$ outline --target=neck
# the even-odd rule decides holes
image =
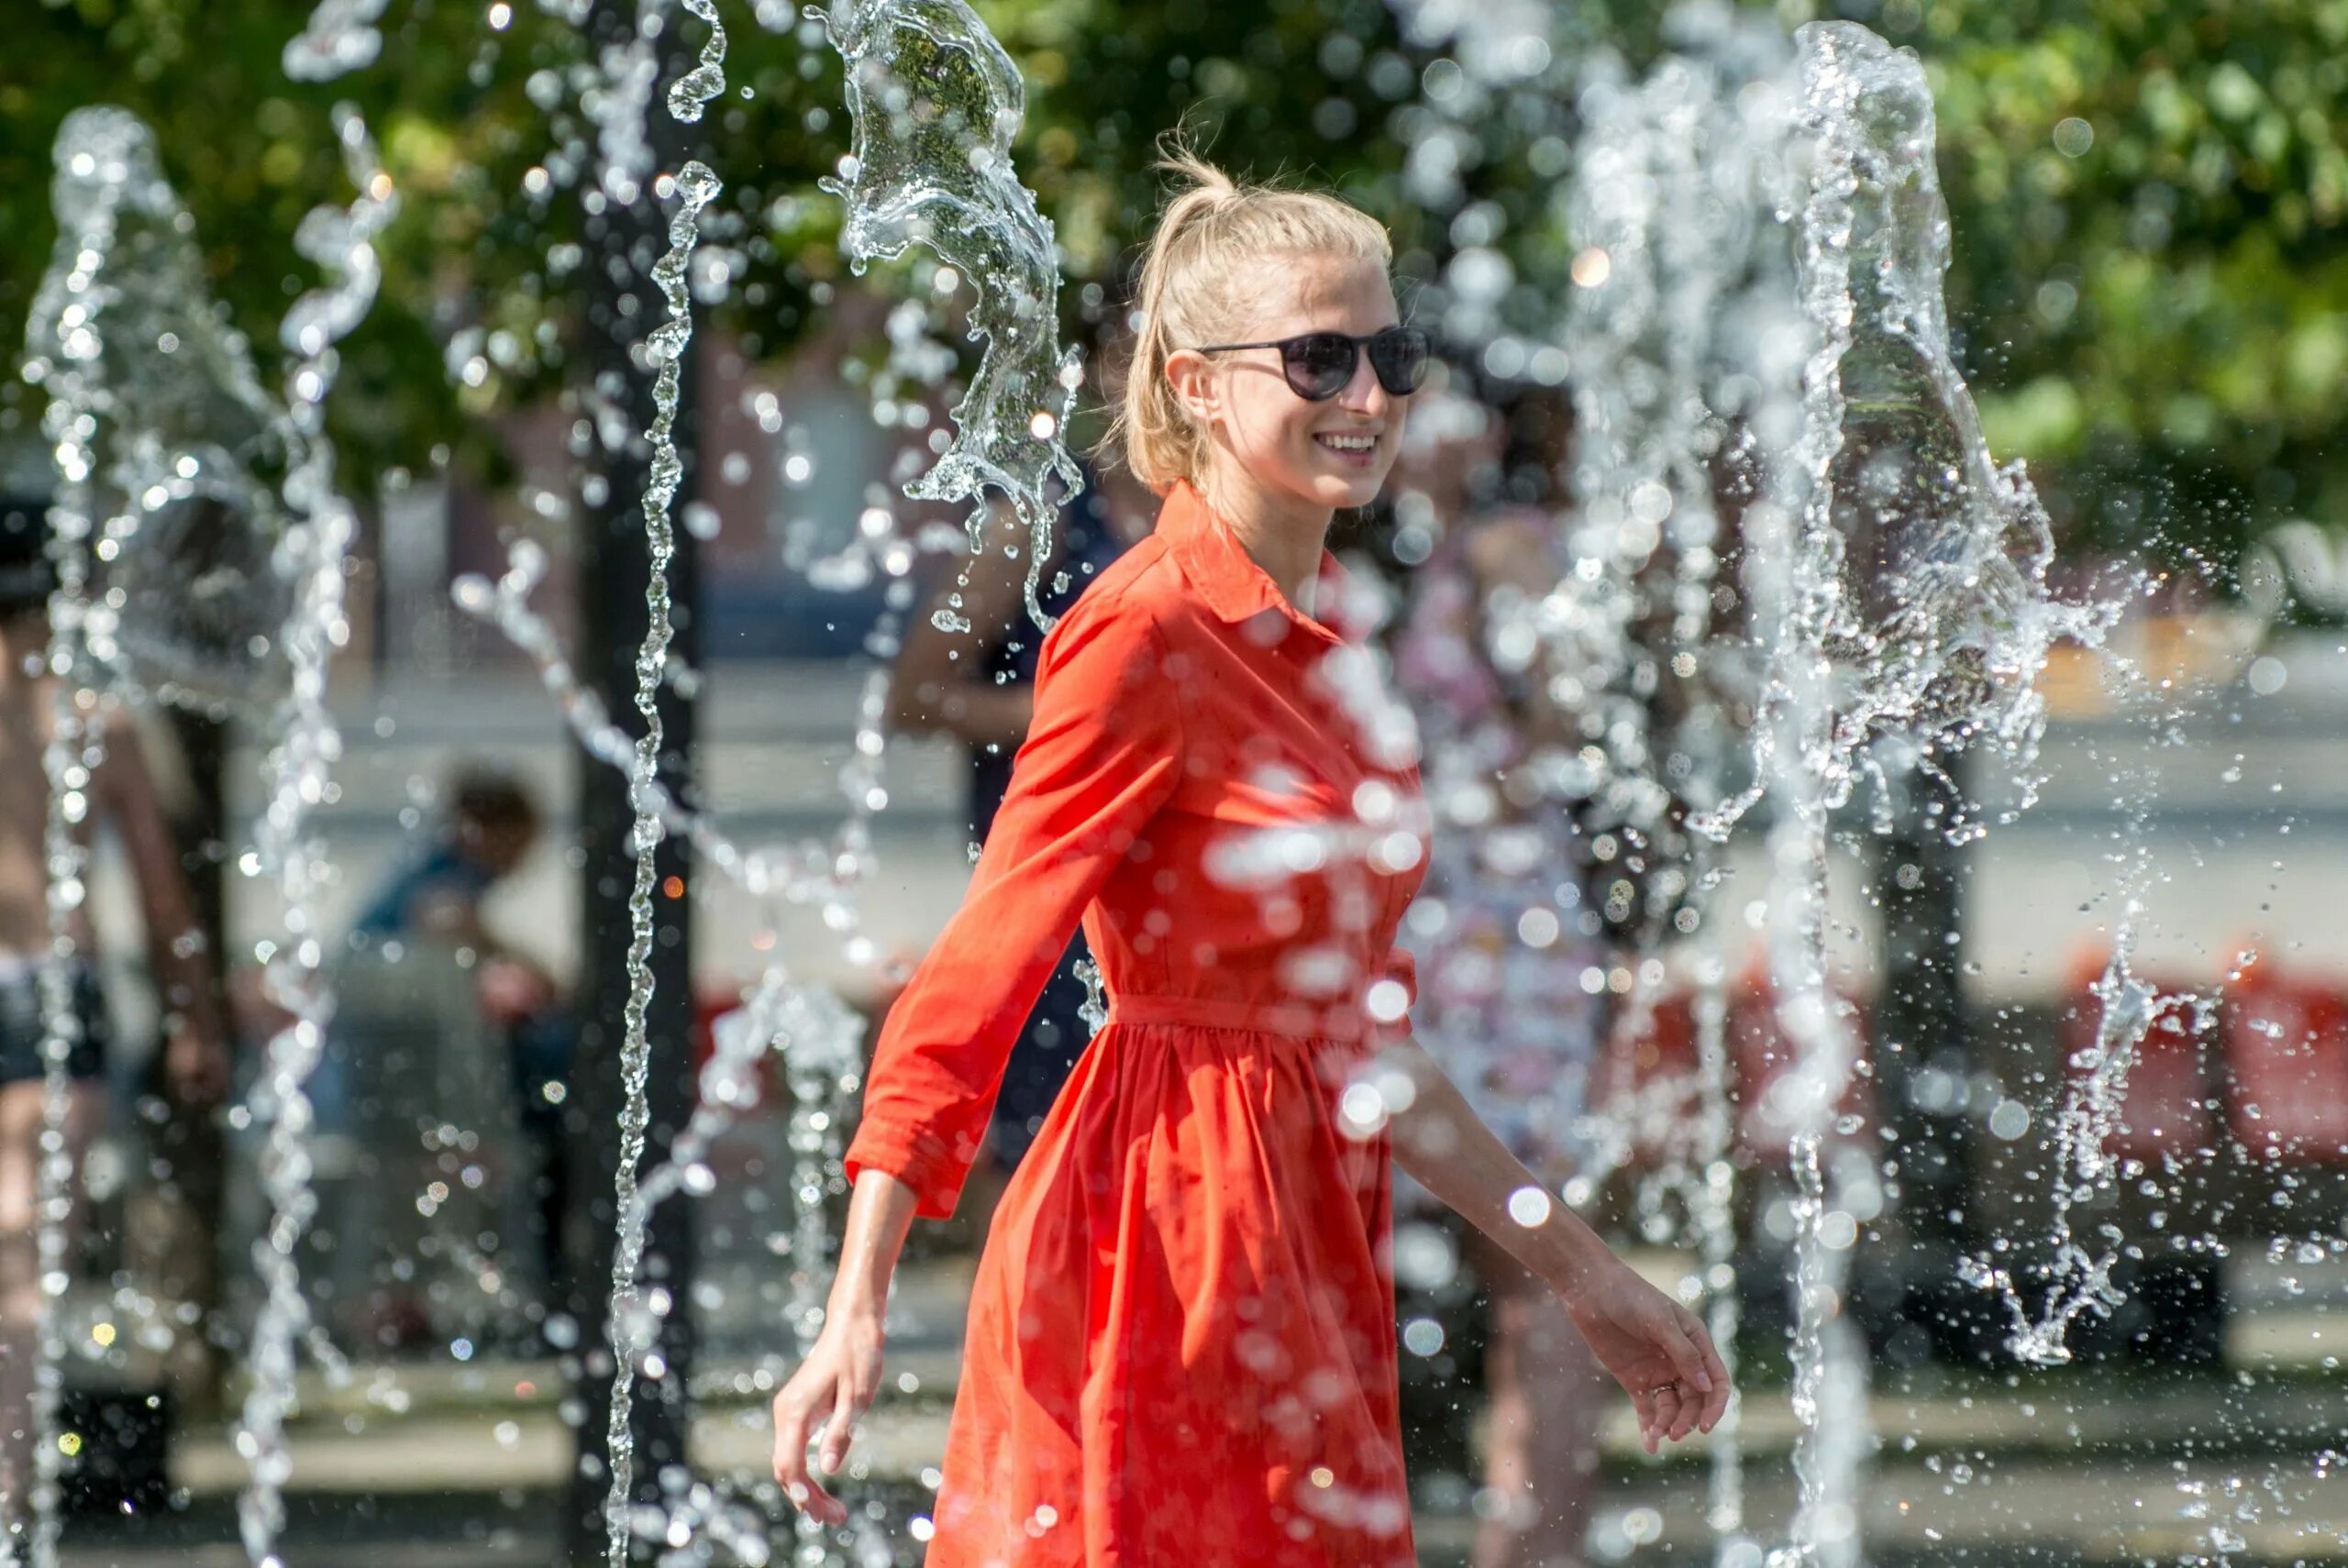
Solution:
[[[1317,613],[1314,600],[1320,565],[1335,510],[1272,494],[1243,474],[1231,474],[1220,465],[1211,465],[1198,484],[1202,496],[1259,568],[1263,569],[1292,607],[1308,616]]]

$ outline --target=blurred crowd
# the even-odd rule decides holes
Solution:
[[[219,845],[184,777],[177,732],[111,697],[60,707],[60,682],[49,672],[50,567],[45,500],[0,496],[0,1496],[11,1517],[32,1484],[31,1406],[45,1311],[66,1344],[68,1404],[84,1396],[83,1364],[99,1353],[119,1404],[201,1411],[216,1402],[237,1331],[224,1305],[223,1239],[260,1231],[249,1119],[241,1103],[267,1060],[269,1042],[292,1021],[262,965],[225,952],[219,902],[198,894],[219,872]],[[576,1023],[555,980],[496,932],[484,903],[537,839],[542,813],[525,788],[493,768],[462,764],[440,785],[435,816],[350,924],[327,967],[338,1007],[312,1080],[319,1212],[304,1262],[323,1330],[362,1353],[393,1353],[449,1334],[451,1269],[488,1342],[526,1349],[560,1271],[553,1237],[569,1183],[559,1126]],[[143,954],[111,951],[117,922],[96,917],[101,867],[131,890]],[[52,1066],[65,1087],[59,1105],[48,1103]]]

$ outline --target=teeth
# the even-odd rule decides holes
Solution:
[[[1345,451],[1368,451],[1375,446],[1375,437],[1367,436],[1343,436],[1324,433],[1318,437],[1321,441],[1335,449]]]

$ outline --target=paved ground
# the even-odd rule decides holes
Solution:
[[[1889,1436],[1862,1498],[1859,1521],[1874,1561],[2000,1563],[2176,1562],[2296,1562],[2348,1559],[2348,1495],[2319,1452],[2259,1452],[2260,1435],[2207,1391],[2143,1402],[2127,1411],[2009,1398],[1878,1399],[1875,1419]],[[286,1562],[389,1568],[421,1562],[486,1565],[549,1562],[570,1434],[551,1411],[416,1418],[356,1436],[305,1433],[296,1441],[297,1480]],[[1628,1460],[1614,1441],[1592,1544],[1600,1560],[1695,1562],[1711,1554],[1702,1457],[1663,1466]],[[162,1521],[78,1524],[68,1562],[85,1565],[238,1562],[226,1493],[240,1473],[223,1444],[189,1444],[178,1472],[191,1495],[183,1510]],[[1792,1513],[1793,1483],[1779,1435],[1787,1425],[1781,1401],[1755,1400],[1743,1528],[1760,1542],[1782,1539]],[[860,1458],[873,1471],[865,1489],[936,1456],[943,1413],[925,1409],[879,1419]],[[757,1473],[766,1463],[762,1417],[710,1415],[696,1430],[696,1468],[712,1477]],[[1462,1562],[1475,1522],[1465,1511],[1436,1507],[1421,1514],[1423,1558],[1430,1566]],[[2155,1430],[2183,1413],[2189,1427],[2230,1438],[2212,1453]],[[2339,1431],[2343,1412],[2335,1388],[2320,1419]],[[2020,1422],[2040,1441],[2006,1447]],[[520,1428],[517,1439],[489,1435],[493,1426]]]
[[[2275,1364],[2321,1328],[2336,1280],[2239,1272],[2238,1364],[2200,1374],[2081,1369],[2029,1375],[1912,1374],[1877,1388],[1868,1417],[1878,1441],[1857,1518],[1874,1562],[1965,1562],[1968,1568],[2215,1561],[2281,1564],[2348,1559],[2348,1484],[2335,1475],[2348,1443],[2348,1383],[2325,1374],[2320,1350]],[[294,1467],[286,1562],[371,1568],[427,1563],[485,1568],[552,1562],[560,1491],[576,1452],[555,1362],[440,1363],[367,1366],[345,1386],[305,1373],[292,1436]],[[890,1396],[869,1423],[853,1462],[859,1488],[903,1518],[942,1448],[967,1266],[949,1258],[908,1268],[898,1303],[891,1370],[914,1376],[915,1394]],[[1605,1477],[1592,1544],[1599,1560],[1692,1564],[1711,1558],[1710,1445],[1699,1441],[1663,1463],[1640,1455],[1626,1408],[1604,1416]],[[247,1473],[229,1430],[215,1425],[182,1431],[172,1453],[176,1507],[159,1518],[79,1521],[67,1560],[73,1567],[235,1564],[233,1499]],[[759,1360],[713,1353],[695,1376],[703,1407],[692,1436],[695,1472],[723,1485],[754,1489],[766,1471],[770,1441]],[[1755,1385],[1743,1401],[1744,1531],[1764,1544],[1784,1539],[1792,1517],[1790,1448],[1797,1426],[1784,1388]],[[1428,1568],[1462,1564],[1476,1526],[1465,1484],[1428,1484],[1419,1529]]]

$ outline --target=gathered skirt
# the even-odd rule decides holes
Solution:
[[[1390,1251],[1391,1153],[1383,1132],[1365,1137],[1340,1125],[1336,1099],[1359,1043],[1310,1033],[1279,1010],[1167,998],[1123,998],[1083,1055],[1000,1204],[976,1274],[961,1375],[933,1519],[929,1568],[1401,1568],[1415,1563],[1400,1435]]]

